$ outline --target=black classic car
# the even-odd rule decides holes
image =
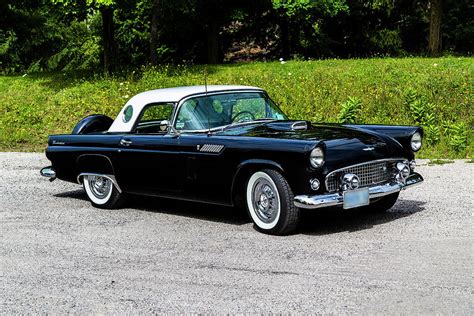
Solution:
[[[383,212],[395,204],[401,190],[421,183],[424,179],[415,171],[414,154],[421,148],[422,128],[408,126],[316,124],[301,120],[290,120],[261,88],[242,86],[193,86],[153,90],[138,94],[128,101],[115,120],[103,115],[88,116],[77,124],[70,135],[50,135],[46,155],[53,165],[41,169],[42,176],[82,184],[92,204],[100,208],[119,208],[128,194],[148,195],[210,203],[229,206],[245,206],[257,229],[268,234],[288,234],[296,229],[301,209],[315,209],[327,207],[360,208]]]

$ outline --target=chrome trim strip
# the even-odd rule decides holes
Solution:
[[[328,178],[335,173],[339,172],[345,169],[352,168],[365,165],[367,164],[383,162],[396,161],[403,161],[407,160],[407,159],[399,157],[400,158],[389,158],[374,160],[368,161],[361,163],[356,164],[343,167],[334,170],[327,174],[325,178],[325,187],[327,190],[328,186]]]
[[[294,205],[299,208],[312,209],[335,206],[343,204],[343,195],[340,193],[331,193],[327,194],[310,196],[306,195],[299,195],[294,197]],[[369,199],[379,198],[390,194],[398,192],[407,188],[410,188],[423,182],[423,177],[417,173],[412,173],[406,180],[405,184],[397,182],[392,182],[381,185],[379,185],[368,187],[369,191]]]
[[[81,177],[86,176],[86,175],[89,176],[89,175],[94,176],[100,176],[109,179],[114,185],[119,192],[120,193],[122,193],[122,191],[118,184],[116,179],[115,176],[96,173],[82,173],[77,176],[77,180],[78,184],[82,184]]]

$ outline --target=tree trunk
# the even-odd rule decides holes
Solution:
[[[207,0],[205,1],[198,1],[201,6],[203,22],[204,22],[206,26],[205,33],[205,41],[206,47],[207,63],[211,64],[215,64],[219,63],[220,59],[219,50],[219,42],[218,33],[219,27],[218,20],[221,13],[218,0]]]
[[[99,10],[101,11],[103,32],[102,40],[103,46],[103,64],[105,72],[111,72],[114,67],[114,52],[115,44],[114,33],[113,10],[111,7],[103,7]]]
[[[429,43],[429,54],[432,56],[438,56],[441,50],[441,38],[442,16],[442,0],[430,0],[430,20]]]
[[[281,35],[281,52],[282,56],[284,59],[288,59],[290,55],[291,46],[290,41],[290,37],[289,22],[287,17],[286,16],[282,16],[280,19],[279,23]],[[285,13],[282,14],[284,15]]]
[[[160,9],[160,0],[153,0],[152,13],[151,27],[150,36],[150,61],[153,66],[156,66],[158,63],[158,57],[157,53],[158,43],[158,25]]]
[[[219,57],[218,36],[218,27],[216,22],[211,18],[209,21],[207,33],[207,42],[208,50],[207,48],[208,62],[210,64],[217,64],[219,61]]]

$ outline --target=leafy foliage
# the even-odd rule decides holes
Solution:
[[[319,58],[423,55],[426,51],[429,14],[428,1],[358,0],[251,0],[238,1],[216,0],[159,0],[158,23],[153,44],[159,63],[188,64],[205,63],[210,61],[210,55],[218,59],[213,62],[290,58],[303,60]],[[150,0],[4,0],[0,2],[0,73],[15,73],[50,70],[98,68],[98,63],[105,63],[104,52],[109,51],[120,70],[146,65],[150,60],[152,8],[155,1]],[[474,8],[468,0],[445,0],[443,44],[448,54],[471,54],[474,50],[474,23],[472,17]],[[106,19],[114,32],[103,32],[103,11],[112,11],[113,19]]]
[[[347,101],[346,102],[342,104],[342,108],[338,116],[338,119],[339,123],[348,124],[352,124],[356,123],[358,115],[360,115],[362,105],[361,101],[357,98],[353,97],[349,97]]]
[[[448,143],[451,148],[456,152],[463,152],[468,145],[468,138],[469,130],[465,122],[460,122],[454,123],[448,125],[446,130],[446,134],[448,138]]]
[[[408,89],[405,97],[405,101],[415,123],[423,126],[424,130],[424,134],[425,142],[432,144],[437,143],[440,139],[440,130],[437,125],[434,108],[433,104],[429,103],[426,98],[416,93],[416,91],[412,89]]]

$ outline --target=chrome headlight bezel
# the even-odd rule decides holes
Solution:
[[[422,137],[420,133],[418,132],[417,132],[413,134],[410,140],[410,144],[411,148],[414,152],[416,152],[420,150],[422,146]]]
[[[325,157],[324,152],[322,148],[318,146],[311,151],[309,159],[310,161],[311,166],[314,168],[319,168],[323,166],[325,161]]]

